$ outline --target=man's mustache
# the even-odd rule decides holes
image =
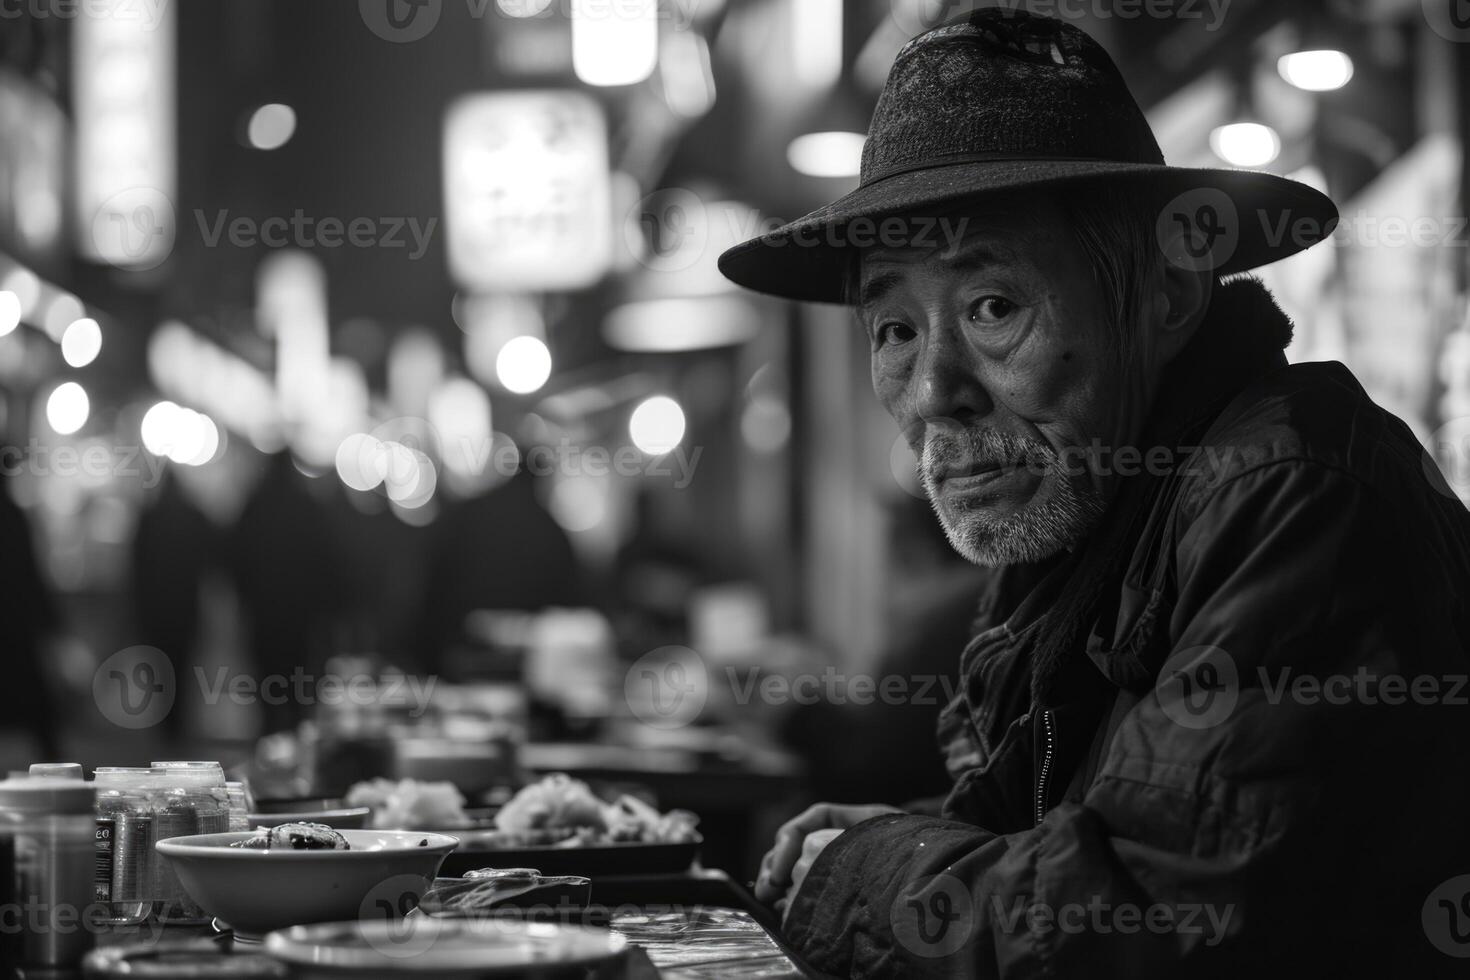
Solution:
[[[950,421],[926,422],[923,445],[919,458],[921,477],[928,481],[936,482],[949,478],[983,472],[990,469],[1032,467],[1044,470],[1055,454],[1043,443],[987,428],[969,427]]]

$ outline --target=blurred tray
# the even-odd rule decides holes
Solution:
[[[475,848],[472,840],[464,840],[459,848],[449,854],[440,870],[441,877],[460,877],[467,871],[483,868],[532,868],[548,876],[579,875],[597,880],[603,877],[672,874],[687,871],[694,863],[698,855],[700,841],[676,843],[627,843],[579,847],[530,847],[513,849]]]

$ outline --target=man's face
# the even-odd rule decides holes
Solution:
[[[858,313],[871,341],[873,385],[880,400],[901,427],[920,462],[922,482],[954,548],[972,561],[987,565],[1037,561],[1079,543],[1095,526],[1105,507],[1107,488],[1080,453],[1096,441],[1110,447],[1133,434],[1121,431],[1129,396],[1105,314],[1103,296],[1085,254],[1054,204],[1038,201],[1002,212],[971,216],[958,248],[873,250],[862,257]]]

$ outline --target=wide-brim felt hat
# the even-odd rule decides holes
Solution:
[[[1188,261],[1222,276],[1279,260],[1328,237],[1339,217],[1332,200],[1311,186],[1269,173],[1248,170],[1174,167],[1167,165],[1144,115],[1110,57],[1088,34],[1063,21],[997,6],[983,9],[913,38],[897,56],[875,111],[863,152],[858,188],[828,205],[725,252],[718,265],[727,278],[752,290],[796,300],[845,302],[857,249],[896,242],[943,244],[932,220],[972,202],[1071,187],[1085,194],[1126,191],[1152,208],[1161,237],[1178,228],[1188,232]],[[918,218],[885,229],[885,218]]]

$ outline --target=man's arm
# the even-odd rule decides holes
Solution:
[[[787,918],[790,938],[817,968],[839,975],[924,977],[1143,976],[1217,975],[1236,969],[1362,965],[1366,949],[1391,948],[1400,964],[1426,953],[1432,966],[1462,966],[1428,947],[1418,915],[1435,873],[1458,874],[1444,842],[1461,839],[1466,766],[1464,710],[1437,704],[1384,704],[1374,677],[1431,675],[1465,666],[1461,653],[1421,617],[1394,512],[1354,477],[1316,464],[1287,460],[1239,475],[1216,491],[1179,533],[1176,601],[1168,629],[1173,646],[1158,687],[1124,717],[1084,802],[1057,806],[1035,829],[1002,836],[965,824],[915,816],[879,816],[839,836],[816,859]],[[1335,678],[1370,677],[1344,694]]]

